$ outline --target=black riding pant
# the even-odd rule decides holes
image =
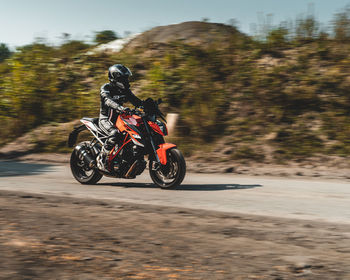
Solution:
[[[119,134],[119,132],[118,130],[110,120],[106,117],[107,118],[101,117],[99,119],[99,126],[103,132],[104,131],[108,136],[109,134],[109,137],[106,143],[107,145],[106,149],[111,149],[117,142]]]

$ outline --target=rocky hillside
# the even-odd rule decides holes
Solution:
[[[129,42],[126,48],[133,50],[136,48],[143,48],[150,45],[163,45],[178,41],[185,44],[205,46],[211,45],[214,43],[218,46],[227,46],[230,38],[234,37],[236,41],[244,39],[248,37],[241,33],[234,27],[222,24],[194,21],[187,22],[165,26],[158,26],[141,34]]]
[[[189,22],[180,24],[154,28],[136,37],[118,53],[89,53],[79,45],[71,43],[56,48],[39,43],[24,47],[0,65],[0,120],[4,125],[0,133],[4,143],[41,125],[70,122],[84,116],[97,116],[99,104],[99,88],[106,80],[106,69],[116,62],[128,65],[134,73],[132,84],[133,90],[142,98],[150,96],[163,98],[162,110],[177,113],[181,116],[175,140],[187,156],[192,156],[204,161],[209,158],[223,164],[234,161],[272,163],[285,163],[289,161],[327,161],[327,157],[340,157],[346,161],[350,154],[350,79],[350,42],[321,33],[310,36],[306,32],[294,37],[289,36],[286,30],[274,29],[264,41],[256,41],[228,25],[199,22]],[[60,150],[59,145],[54,146],[41,142],[44,151]]]

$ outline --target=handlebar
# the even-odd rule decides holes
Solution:
[[[129,115],[136,115],[141,116],[142,114],[143,113],[139,110],[135,109],[130,109],[128,108],[124,110],[123,113]]]

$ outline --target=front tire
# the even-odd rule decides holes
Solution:
[[[95,184],[104,176],[99,173],[97,169],[87,167],[85,163],[79,159],[75,150],[74,149],[71,155],[70,162],[71,171],[75,179],[82,184],[86,184],[91,185]],[[79,144],[85,146],[89,145],[89,142],[85,141]]]
[[[175,188],[181,184],[185,176],[186,172],[186,163],[182,154],[178,149],[173,148],[167,151],[167,165],[161,165],[159,169],[157,170],[154,169],[154,164],[155,162],[151,160],[149,166],[149,170],[152,180],[155,184],[163,189],[168,189]]]

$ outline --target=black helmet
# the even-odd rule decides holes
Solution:
[[[109,68],[108,77],[110,82],[115,85],[123,89],[125,89],[129,88],[129,77],[132,76],[132,73],[129,68],[121,64],[115,64]]]

